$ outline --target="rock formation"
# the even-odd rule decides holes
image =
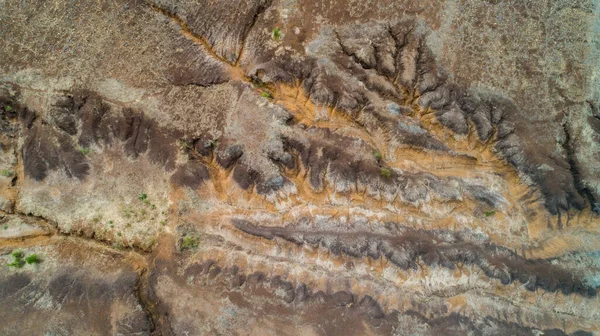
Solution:
[[[35,1],[0,1],[0,295],[0,335],[599,335],[600,317],[600,91],[600,3],[593,0],[447,0],[443,1],[267,0],[193,0]]]

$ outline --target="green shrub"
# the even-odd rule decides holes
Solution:
[[[24,266],[25,262],[23,259],[24,254],[23,253],[23,252],[19,250],[16,250],[12,252],[11,255],[13,257],[13,261],[10,263],[8,263],[8,266],[11,267],[20,268]]]
[[[41,260],[37,254],[31,254],[25,258],[25,260],[27,263],[28,264],[36,264],[41,262]]]
[[[269,99],[273,99],[273,95],[270,93],[266,91],[263,91],[261,94],[262,97]]]
[[[8,266],[10,267],[21,268],[25,265],[25,261],[22,259],[14,259],[13,262],[9,263]]]
[[[273,29],[272,34],[272,39],[277,41],[281,39],[282,36],[281,29],[277,27]]]
[[[485,211],[485,213],[484,213],[486,217],[494,216],[496,212],[494,211]]]
[[[137,198],[141,201],[145,201],[147,198],[148,197],[147,194],[143,193]]]
[[[88,155],[89,153],[89,148],[85,147],[83,147],[78,150],[84,155]]]
[[[5,177],[9,177],[13,176],[14,172],[10,170],[6,169],[4,169],[0,171],[0,174]]]
[[[200,242],[200,237],[196,236],[186,236],[186,237],[182,239],[181,245],[181,250],[193,249],[198,247]]]
[[[14,110],[12,106],[10,105],[5,105],[5,108],[4,108],[6,112],[12,112]]]
[[[381,168],[380,172],[381,176],[387,179],[391,178],[392,175],[392,171],[388,168]]]
[[[377,161],[381,161],[383,157],[381,152],[380,151],[376,151],[374,154]]]

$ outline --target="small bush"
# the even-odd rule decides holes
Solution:
[[[185,236],[187,237],[183,238],[180,246],[182,251],[184,250],[196,248],[198,247],[200,242],[200,238],[196,236]]]
[[[85,147],[83,147],[78,150],[84,155],[88,155],[89,153],[89,148]]]
[[[31,254],[25,258],[26,263],[29,264],[37,264],[41,262],[41,260],[37,254]]]
[[[388,168],[381,168],[380,173],[381,176],[387,179],[391,178],[392,174],[392,171]]]
[[[12,112],[14,110],[12,106],[10,105],[5,105],[4,109],[5,109],[6,112]]]
[[[380,151],[376,151],[374,154],[375,157],[377,161],[381,161],[383,157],[381,152]]]
[[[8,266],[10,267],[21,268],[25,265],[25,261],[22,259],[14,259],[13,262],[9,263]]]
[[[9,177],[13,176],[14,172],[10,170],[6,169],[4,169],[0,171],[0,174],[5,177]]]
[[[147,194],[143,193],[137,198],[141,201],[145,201],[147,198],[148,197]]]
[[[4,224],[3,227],[4,230],[7,230],[8,229],[8,225],[6,224]]]
[[[485,211],[485,213],[484,213],[486,217],[490,217],[495,215],[496,212],[494,211]]]
[[[281,29],[277,27],[273,29],[272,34],[272,39],[277,41],[281,39],[282,36]]]
[[[262,97],[269,99],[273,99],[273,95],[270,93],[266,91],[263,91],[261,94]]]
[[[11,255],[14,259],[13,260],[10,264],[9,262],[8,265],[10,267],[20,268],[24,266],[25,262],[23,259],[24,254],[23,253],[22,251],[16,250],[12,252]]]

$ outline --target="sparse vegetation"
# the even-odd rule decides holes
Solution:
[[[84,155],[88,155],[89,153],[89,148],[87,147],[82,147],[78,150]]]
[[[37,254],[31,254],[25,258],[26,263],[29,264],[37,264],[41,262],[41,260]]]
[[[7,265],[10,267],[21,268],[25,265],[25,261],[22,259],[17,259],[15,258],[12,262]]]
[[[25,261],[23,260],[23,256],[24,256],[23,252],[19,250],[16,250],[12,252],[11,255],[13,257],[13,261],[9,263],[8,264],[9,267],[21,268],[25,265]]]
[[[496,212],[492,210],[493,211],[485,211],[484,213],[486,217],[490,217],[495,215]]]
[[[121,237],[122,235],[123,234],[119,231],[118,233],[117,231],[117,236]]]
[[[145,250],[149,250],[153,247],[152,246],[156,245],[156,239],[157,238],[153,237],[145,241],[144,244],[143,249]]]
[[[12,170],[4,169],[0,171],[0,174],[5,177],[10,177],[14,175],[14,172]]]
[[[380,151],[376,151],[374,154],[375,157],[377,161],[381,161],[383,157],[381,152]]]
[[[191,148],[190,144],[184,139],[179,139],[178,142],[179,145],[181,149],[185,148]]]
[[[14,110],[12,106],[10,105],[5,105],[4,109],[5,109],[6,112],[12,112]]]
[[[279,41],[282,37],[282,33],[280,28],[277,27],[273,29],[272,34],[272,39],[276,41]]]
[[[392,174],[392,171],[388,168],[381,168],[380,173],[381,176],[387,179],[391,178]]]
[[[3,227],[4,230],[7,230],[8,229],[8,225],[6,224],[4,224]]]
[[[273,95],[270,92],[266,91],[262,91],[261,96],[268,99],[273,99]]]
[[[193,249],[198,247],[200,242],[200,237],[198,236],[187,236],[182,239],[180,246],[181,251],[186,250]]]
[[[120,213],[122,217],[130,222],[126,227],[130,227],[133,225],[149,220],[154,220],[158,218],[158,206],[151,201],[146,193],[141,193],[137,198],[144,206],[132,205],[134,206],[121,205]],[[113,227],[112,222],[108,223]],[[162,213],[164,214],[164,210]]]

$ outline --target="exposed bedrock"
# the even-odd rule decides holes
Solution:
[[[492,316],[464,316],[442,308],[440,313],[430,316],[415,310],[384,310],[378,301],[369,295],[358,296],[347,290],[326,292],[313,289],[306,285],[277,276],[271,276],[260,271],[248,273],[236,266],[226,267],[211,259],[192,262],[181,268],[179,275],[172,271],[166,260],[158,261],[157,271],[151,275],[152,291],[158,303],[157,309],[161,318],[168,319],[168,330],[175,334],[195,333],[200,334],[215,330],[225,330],[234,333],[244,330],[269,333],[275,330],[281,332],[291,326],[300,331],[327,335],[331,334],[360,335],[370,332],[397,335],[475,334],[480,335],[534,335],[538,332],[553,335],[569,335],[560,329],[536,329],[500,320]],[[212,302],[220,295],[224,295],[230,303],[220,311],[224,314],[219,318],[210,313]],[[203,296],[203,300],[198,302],[178,299],[173,293],[184,293]],[[570,335],[593,335],[583,331],[575,331]],[[305,321],[314,321],[314,324],[305,325]],[[252,303],[259,297],[261,304]],[[202,315],[202,320],[195,318]]]
[[[43,180],[51,170],[64,170],[69,177],[84,179],[89,171],[87,155],[91,146],[111,145],[118,141],[128,156],[134,158],[147,152],[150,161],[162,166],[168,171],[173,170],[175,164],[176,148],[175,143],[180,133],[159,128],[154,121],[137,112],[127,108],[117,108],[109,106],[97,94],[89,92],[77,92],[58,99],[50,109],[46,118],[39,118],[35,112],[5,97],[7,103],[11,108],[12,119],[19,122],[25,139],[23,146],[23,161],[25,173],[36,180]]]
[[[318,35],[306,44],[306,55],[302,62],[293,59],[288,51],[273,57],[266,51],[268,61],[250,68],[250,76],[260,76],[262,81],[285,82],[301,80],[306,93],[317,106],[330,106],[346,113],[357,123],[369,130],[381,127],[385,129],[393,142],[442,151],[449,149],[430,135],[411,115],[415,113],[416,102],[422,111],[433,111],[440,123],[460,135],[476,132],[481,142],[494,141],[497,152],[541,190],[547,209],[554,215],[572,208],[581,209],[587,204],[593,206],[598,191],[587,192],[580,187],[582,177],[578,171],[587,171],[597,165],[597,159],[586,153],[592,149],[568,149],[569,132],[581,134],[584,128],[593,129],[593,114],[587,122],[569,121],[584,112],[579,110],[571,111],[564,123],[571,126],[563,129],[557,121],[530,122],[508,94],[478,87],[468,87],[453,82],[451,74],[440,63],[431,48],[431,31],[424,22],[416,18],[382,23],[353,24],[322,28]],[[594,179],[588,172],[585,184],[588,190],[596,190]],[[587,160],[574,160],[575,155]]]
[[[429,265],[436,265],[453,269],[457,263],[478,265],[489,277],[499,279],[504,286],[518,279],[526,288],[533,291],[537,288],[552,292],[559,290],[566,294],[576,293],[585,296],[596,296],[596,290],[566,270],[560,268],[545,260],[527,260],[510,250],[493,244],[471,233],[465,232],[454,232],[414,230],[391,223],[387,224],[384,232],[373,232],[357,230],[322,230],[295,226],[277,227],[259,226],[240,219],[233,219],[234,226],[243,232],[268,239],[280,238],[301,245],[305,244],[326,249],[337,255],[342,253],[355,258],[363,258],[368,257],[376,260],[383,256],[393,264],[405,270],[418,267],[417,261]]]
[[[483,186],[457,178],[441,178],[426,172],[412,173],[388,167],[375,156],[377,150],[360,138],[340,135],[326,128],[319,128],[290,124],[292,118],[286,110],[270,105],[255,106],[274,120],[272,125],[260,126],[266,132],[279,132],[279,136],[256,133],[256,142],[248,141],[244,143],[234,140],[237,133],[251,129],[253,125],[240,122],[239,130],[235,125],[221,137],[199,136],[187,136],[181,131],[165,129],[143,113],[130,108],[119,107],[105,102],[94,92],[76,92],[56,100],[45,119],[30,117],[29,126],[24,126],[27,137],[23,149],[25,173],[37,180],[43,180],[50,170],[63,170],[70,176],[85,179],[89,169],[87,154],[91,147],[120,147],[129,158],[134,159],[143,154],[153,163],[174,174],[170,180],[175,184],[196,189],[211,175],[205,165],[214,159],[223,169],[232,170],[232,179],[243,189],[255,188],[259,194],[270,194],[292,184],[286,176],[287,169],[292,174],[300,168],[305,169],[310,186],[316,191],[322,191],[326,185],[340,193],[365,192],[372,197],[392,202],[397,200],[416,205],[434,199],[445,201],[457,201],[467,196],[495,208],[502,208],[507,202],[502,195],[486,190]],[[242,85],[239,97],[239,109],[249,103],[259,104]],[[176,166],[176,158],[182,147],[188,161]],[[29,110],[24,107],[15,107],[22,114]],[[39,136],[50,138],[40,142]],[[232,113],[244,113],[236,108]]]
[[[149,335],[152,329],[152,323],[137,293],[139,275],[122,254],[102,247],[91,246],[85,243],[69,238],[43,246],[32,247],[19,250],[25,255],[36,254],[43,257],[43,261],[36,265],[28,265],[16,270],[3,266],[0,270],[0,297],[2,306],[0,317],[3,323],[0,327],[0,331],[3,335],[66,334],[72,335],[87,334],[112,334]],[[4,263],[13,258],[2,248],[0,255],[0,260]]]
[[[191,1],[153,0],[148,2],[158,9],[176,18],[194,35],[202,38],[211,48],[218,57],[231,64],[235,64],[239,58],[243,50],[246,37],[260,14],[271,5],[272,0],[246,0],[224,1],[215,3],[209,0],[205,1]]]

